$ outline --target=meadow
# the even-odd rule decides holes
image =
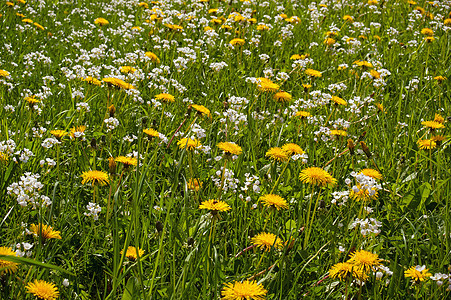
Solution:
[[[451,1],[322,0],[317,2],[301,0],[166,0],[142,2],[135,0],[97,1],[2,0],[0,7],[1,46],[0,69],[0,299],[223,299],[227,300],[298,299],[448,299],[451,295],[451,152],[450,139],[451,105]]]

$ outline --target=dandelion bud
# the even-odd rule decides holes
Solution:
[[[351,155],[354,155],[355,151],[354,152],[355,145],[356,144],[354,144],[352,139],[348,139],[347,142],[347,146],[349,150]]]
[[[113,157],[109,157],[108,159],[109,167],[109,171],[111,175],[114,175],[116,172],[116,163],[114,158]]]
[[[155,225],[156,228],[159,233],[163,231],[163,227],[164,228],[162,223],[159,221],[157,221]]]
[[[191,237],[190,236],[187,240],[187,244],[190,246],[192,246],[194,243],[194,239]]]
[[[95,138],[92,138],[91,141],[90,146],[91,144],[91,148],[96,149],[97,147],[97,143]]]
[[[372,155],[369,149],[364,141],[360,141],[360,145],[362,149],[368,158],[371,158]]]
[[[112,105],[108,107],[108,109],[110,117],[114,117],[115,111],[116,113],[116,109],[113,103]]]

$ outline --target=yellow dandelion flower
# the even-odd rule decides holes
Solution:
[[[368,275],[358,268],[353,264],[351,263],[346,262],[342,263],[338,263],[332,266],[330,270],[329,269],[329,274],[331,278],[337,278],[341,281],[346,282],[348,279],[352,278],[356,278],[360,280],[365,281],[368,277]]]
[[[48,300],[54,300],[58,298],[59,296],[59,292],[55,284],[41,280],[35,280],[34,282],[30,282],[26,285],[27,293],[33,294],[35,296],[41,299]]]
[[[127,89],[125,90],[132,89],[136,89],[134,86],[120,79],[111,77],[106,77],[108,78],[103,78],[102,81],[106,82],[109,86],[113,86],[122,89]]]
[[[209,210],[214,214],[218,212],[221,212],[231,210],[231,208],[226,202],[214,199],[209,199],[211,200],[204,201],[199,205],[199,209],[205,209]]]
[[[0,276],[4,274],[13,273],[17,270],[18,263],[10,262],[12,261],[2,260],[0,258]],[[0,247],[0,255],[11,256],[17,256],[16,252],[11,249],[13,248],[9,247]]]
[[[155,96],[156,101],[157,100],[159,100],[163,102],[175,102],[175,97],[173,95],[166,93],[161,93]]]
[[[373,69],[370,70],[370,75],[371,75],[373,79],[380,79],[380,73]]]
[[[448,27],[451,27],[451,18],[448,18],[444,20],[443,24]]]
[[[378,171],[373,169],[365,168],[367,169],[363,169],[358,173],[363,175],[371,177],[375,179],[382,179],[382,174]]]
[[[187,188],[190,190],[199,191],[203,184],[204,183],[197,178],[191,178],[187,183]]]
[[[442,124],[446,121],[445,120],[441,115],[436,113],[433,121],[438,122],[438,123]]]
[[[326,38],[323,43],[327,46],[331,46],[335,44],[336,42],[336,40],[330,37],[328,38]]]
[[[419,139],[417,142],[418,147],[422,150],[428,150],[435,149],[437,145],[435,141],[431,139],[423,139],[425,140]]]
[[[202,147],[202,146],[199,140],[195,139],[187,138],[183,138],[176,144],[178,145],[180,149],[193,150],[194,150],[197,148]]]
[[[435,38],[432,36],[428,36],[423,39],[428,43],[432,43],[431,42],[435,41]]]
[[[35,104],[40,103],[40,99],[39,99],[34,95],[30,96],[28,96],[23,99],[28,102],[30,105],[34,105]]]
[[[217,147],[221,150],[223,150],[225,155],[240,155],[242,152],[242,148],[238,145],[232,142],[221,142],[217,144]]]
[[[432,276],[433,275],[427,271],[430,269],[425,269],[427,268],[423,265],[424,266],[419,266],[411,267],[407,270],[404,273],[405,277],[410,278],[416,282],[417,283],[427,280],[428,278]]]
[[[347,136],[347,132],[343,130],[330,130],[330,135],[335,136]]]
[[[322,77],[322,73],[319,71],[312,69],[309,68],[305,70],[305,74],[311,77],[319,78]]]
[[[344,17],[343,15],[343,20],[351,23],[353,22],[353,17],[349,15],[345,15]]]
[[[282,91],[279,91],[281,92],[277,92],[274,96],[274,99],[278,102],[282,103],[291,101],[292,99],[292,95],[286,92]]]
[[[202,105],[193,104],[189,106],[195,109],[198,113],[199,114],[211,118],[210,110],[204,106]]]
[[[87,127],[83,125],[79,125],[81,126],[72,127],[69,134],[72,139],[82,137],[83,134]]]
[[[5,163],[7,163],[9,159],[9,157],[7,153],[0,152],[0,162]]]
[[[38,223],[40,224],[31,224],[30,226],[30,230],[33,234],[36,237],[40,237],[45,240],[53,238],[57,239],[61,239],[60,232],[61,231],[56,231],[50,226],[44,224]]]
[[[442,142],[448,139],[446,136],[440,135],[435,135],[437,136],[433,136],[429,139],[432,141],[436,142],[438,146],[441,142]]]
[[[288,155],[292,155],[297,154],[301,155],[305,153],[302,148],[298,145],[294,143],[288,143],[286,144],[285,144],[280,148],[284,151],[288,153]]]
[[[232,39],[229,43],[230,44],[233,46],[241,46],[245,44],[245,40],[240,38],[234,38],[236,39]]]
[[[120,72],[123,73],[127,74],[128,73],[132,73],[132,74],[136,72],[136,69],[130,66],[121,66],[120,68]]]
[[[223,300],[264,300],[267,293],[267,290],[262,286],[264,285],[259,284],[254,281],[249,281],[248,280],[241,282],[227,283],[221,292],[222,297],[220,298]]]
[[[145,52],[145,55],[153,62],[160,63],[160,59],[157,56],[157,55],[152,52],[148,51],[149,52]]]
[[[21,22],[32,24],[33,22],[31,19],[25,18],[21,20],[23,21]]]
[[[90,182],[94,185],[98,184],[103,186],[109,183],[108,174],[102,171],[94,170],[89,170],[91,171],[83,172],[81,176],[83,178],[82,183],[83,184]]]
[[[149,8],[149,7],[148,3],[144,2],[140,2],[138,5],[139,7],[143,7],[147,9]]]
[[[425,28],[421,29],[421,34],[428,36],[433,36],[434,34],[433,30],[429,28]]]
[[[257,25],[256,29],[259,31],[268,31],[270,29],[269,26],[268,26],[265,24],[260,24],[258,25]]]
[[[50,133],[51,134],[56,138],[59,140],[62,140],[60,139],[68,134],[66,131],[62,130],[51,130]]]
[[[109,24],[109,21],[103,18],[98,18],[94,20],[94,24],[101,26],[103,26]]]
[[[125,255],[128,259],[133,261],[137,259],[139,255],[140,260],[142,258],[145,252],[145,251],[139,248],[133,247],[134,246],[129,246],[126,251],[126,253]],[[121,250],[120,254],[122,255],[124,251],[125,250]]]
[[[441,83],[447,79],[446,77],[440,75],[435,77],[434,76],[434,80],[435,80],[439,83]]]
[[[298,111],[297,113],[296,111],[295,117],[297,117],[302,118],[300,119],[306,118],[311,116],[310,112],[304,111]]]
[[[336,179],[332,177],[329,173],[321,168],[317,167],[310,167],[301,171],[300,176],[299,174],[300,180],[304,183],[308,183],[313,185],[317,185],[323,187],[331,187],[335,185],[337,181]]]
[[[137,159],[133,157],[130,157],[120,156],[115,159],[116,162],[123,163],[126,168],[130,167],[131,166],[136,166],[137,164]]]
[[[272,247],[276,248],[277,249],[281,249],[283,248],[283,244],[282,240],[275,235],[271,233],[267,233],[263,232],[251,238],[251,242],[255,245],[261,249],[266,251],[270,251]]]
[[[353,64],[364,68],[373,68],[373,66],[370,62],[366,61],[358,60],[353,63]]]
[[[278,210],[282,209],[286,209],[289,207],[285,199],[280,196],[273,194],[267,194],[260,197],[259,200],[263,202],[263,205],[268,207],[272,207]]]
[[[43,26],[36,22],[34,22],[33,25],[38,28],[42,30],[46,30],[45,29]]]
[[[282,161],[287,161],[289,158],[289,153],[279,147],[272,147],[266,152],[265,156],[277,161],[284,162]]]
[[[360,251],[355,251],[351,253],[350,258],[347,262],[352,264],[365,273],[370,273],[368,272],[373,271],[378,267],[382,265],[381,263],[382,261],[378,256],[378,254],[377,254],[363,250],[358,250]]]
[[[420,123],[424,126],[424,127],[432,129],[438,129],[445,128],[445,126],[443,124],[436,121],[424,121]]]
[[[150,138],[155,137],[159,137],[159,132],[153,129],[149,128],[150,129],[144,129],[143,132],[144,133]]]
[[[258,79],[257,88],[261,91],[276,92],[278,91],[280,87],[278,84],[274,83],[269,79],[268,78],[260,77],[261,78],[256,78]]]
[[[3,77],[8,77],[10,74],[8,71],[2,70],[0,68],[0,78]]]
[[[88,83],[95,85],[100,86],[102,82],[99,80],[90,76],[85,77],[87,78],[82,79],[82,80],[87,82]]]

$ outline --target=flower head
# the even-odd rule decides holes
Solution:
[[[193,150],[202,146],[199,140],[195,139],[187,138],[183,138],[177,143],[180,149],[182,149]]]
[[[233,46],[237,46],[237,45],[239,46],[244,45],[245,41],[244,39],[236,38],[234,39],[232,39],[229,43]]]
[[[294,143],[289,143],[285,144],[281,147],[283,151],[287,152],[289,154],[287,155],[292,155],[297,154],[301,155],[305,153],[302,148],[298,145]]]
[[[40,99],[38,98],[34,95],[30,96],[28,96],[23,99],[28,102],[30,105],[34,105],[35,104],[40,103]]]
[[[136,166],[137,164],[137,159],[133,157],[130,157],[120,156],[115,159],[116,163],[117,162],[123,163],[125,167]]]
[[[322,77],[322,73],[319,71],[312,69],[309,68],[305,70],[305,74],[311,77],[315,77],[318,78]]]
[[[423,140],[421,139],[417,141],[418,147],[422,150],[430,150],[436,148],[437,145],[435,141],[431,139],[425,139]]]
[[[34,282],[30,282],[26,285],[27,293],[33,294],[35,296],[41,299],[48,300],[53,300],[58,298],[59,294],[59,292],[55,284],[41,280],[35,280]]]
[[[62,140],[60,139],[68,134],[65,130],[51,130],[50,133],[51,134],[56,138],[59,140]]]
[[[8,71],[2,70],[0,68],[0,77],[8,77],[10,74]]]
[[[382,175],[379,171],[372,169],[370,169],[366,168],[368,169],[363,169],[358,173],[363,175],[371,177],[375,179],[382,179]]]
[[[330,270],[329,269],[329,274],[331,278],[337,278],[342,281],[347,281],[347,279],[352,278],[356,278],[362,280],[366,280],[368,276],[362,270],[358,268],[353,264],[348,262],[343,262],[345,263],[338,263],[332,266]]]
[[[409,277],[417,283],[427,280],[428,278],[432,276],[432,274],[427,272],[429,271],[428,270],[424,265],[422,266],[416,265],[418,266],[413,267],[413,266],[404,272],[405,277],[409,278]]]
[[[91,171],[83,172],[81,176],[83,178],[82,183],[83,185],[87,182],[91,182],[93,185],[98,184],[103,186],[109,183],[108,174],[102,171],[94,170],[89,170]]]
[[[191,178],[187,183],[187,187],[189,190],[193,190],[197,192],[202,187],[203,183],[202,181],[201,181],[197,178]]]
[[[227,300],[264,300],[267,293],[267,291],[262,285],[257,283],[254,281],[249,281],[248,280],[241,282],[227,283],[224,288],[221,292],[222,298],[220,299]]]
[[[424,126],[424,127],[432,129],[438,129],[445,128],[445,127],[442,123],[435,121],[424,121],[420,123]]]
[[[107,19],[102,18],[98,18],[94,20],[94,24],[102,26],[109,24],[109,21],[105,20]]]
[[[136,69],[130,66],[121,66],[120,68],[120,72],[123,73],[127,74],[128,73],[132,73],[132,74],[136,72]]]
[[[217,212],[221,212],[231,210],[231,208],[226,202],[214,199],[209,199],[211,200],[204,201],[199,205],[199,209],[206,209],[211,211],[213,213],[211,214],[216,214]]]
[[[274,99],[278,102],[282,103],[291,101],[292,99],[292,95],[286,92],[282,91],[279,91],[281,92],[277,92],[274,96]]]
[[[225,155],[240,155],[242,152],[242,148],[238,145],[232,142],[221,142],[217,144],[217,147],[221,150],[223,150]]]
[[[306,118],[311,116],[310,112],[304,111],[300,111],[296,112],[295,118],[296,117],[298,117],[302,119]]]
[[[267,151],[265,156],[268,157],[269,157],[274,160],[281,161],[285,161],[289,159],[289,153],[279,147],[275,147],[271,148]]]
[[[300,175],[299,176],[301,181],[305,183],[308,183],[314,185],[318,185],[322,187],[330,187],[335,185],[337,181],[336,179],[332,177],[329,173],[321,168],[315,167],[310,167],[301,171]]]
[[[159,100],[163,102],[175,102],[175,97],[173,95],[166,93],[161,93],[155,96],[156,101],[157,100]]]
[[[281,239],[280,239],[275,235],[271,233],[267,233],[263,232],[251,238],[251,242],[255,245],[259,247],[263,250],[268,251],[273,247],[277,249],[282,249],[283,247],[283,243]]]
[[[0,258],[0,276],[4,274],[5,273],[12,273],[16,271],[17,269],[18,263],[10,262],[12,261],[2,260]],[[15,254],[17,253],[13,251],[11,247],[0,247],[0,255],[11,256],[18,256]]]
[[[210,110],[204,106],[202,105],[193,104],[189,106],[193,108],[198,112],[198,114],[211,118]]]
[[[358,250],[360,251],[354,251],[351,255],[350,259],[346,262],[352,263],[355,266],[360,269],[364,272],[367,273],[374,270],[378,267],[382,265],[381,262],[382,260],[378,258],[378,254],[377,254],[363,250]]]
[[[143,132],[144,133],[150,138],[155,137],[159,137],[159,132],[158,132],[155,130],[150,128],[148,129],[144,129]]]
[[[132,89],[136,89],[134,86],[118,78],[110,77],[106,77],[108,78],[104,78],[101,80],[112,86],[126,90]]]
[[[261,91],[276,92],[278,91],[280,87],[278,84],[274,83],[269,79],[267,78],[261,77],[256,79],[258,79],[258,81],[257,88]]]
[[[429,28],[425,28],[421,29],[421,34],[428,36],[433,36],[434,34],[433,30]]]
[[[134,246],[129,246],[126,251],[126,252],[125,256],[130,260],[136,260],[138,257],[142,258],[142,255],[143,257],[145,251],[139,248],[133,247]],[[123,254],[123,251],[125,250],[121,250],[121,254]]]
[[[40,237],[45,240],[53,238],[57,239],[61,239],[60,232],[61,231],[56,231],[50,226],[44,224],[38,223],[40,224],[31,224],[30,226],[30,230],[33,234],[36,237]]]
[[[282,209],[286,209],[289,207],[286,201],[280,196],[273,194],[267,194],[262,196],[261,196],[259,200],[263,202],[264,206],[272,207],[278,210]]]
[[[336,96],[332,96],[331,100],[335,103],[335,104],[340,105],[346,106],[347,104],[347,102],[343,99],[339,97]]]
[[[157,55],[152,52],[148,51],[150,52],[146,52],[145,55],[153,62],[160,63],[160,59],[157,56]]]

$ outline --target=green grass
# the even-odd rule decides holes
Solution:
[[[148,2],[148,9],[133,1],[80,1],[75,3],[52,1],[0,4],[2,43],[0,69],[10,73],[0,78],[0,204],[1,246],[24,252],[22,256],[0,256],[0,299],[36,299],[25,287],[37,278],[55,284],[62,299],[219,299],[226,283],[253,279],[266,288],[266,299],[414,299],[446,299],[450,295],[448,278],[440,286],[433,277],[417,284],[403,273],[411,267],[425,265],[431,274],[449,274],[451,263],[450,216],[451,170],[449,134],[450,96],[450,27],[444,25],[450,17],[450,1],[408,3],[407,1],[381,1],[372,7],[366,1],[324,1],[325,7],[306,1],[269,1],[267,6],[260,1],[185,1]],[[362,249],[377,254],[388,271],[377,281],[375,268],[361,287],[354,278],[341,281],[328,274],[334,264],[346,262],[354,251]],[[349,192],[357,182],[351,173],[367,168],[378,170],[382,175],[375,198],[334,199],[334,192]],[[34,192],[47,197],[52,205],[22,203],[9,189],[33,173],[42,185]],[[322,168],[338,181],[333,187],[314,186],[299,179],[300,172],[310,167]],[[306,157],[277,162],[266,155],[268,149],[294,142],[305,150]],[[275,102],[273,92],[261,91],[253,79],[267,76],[293,97],[289,103]],[[251,238],[262,232],[272,233],[287,244],[265,251],[252,245]],[[56,128],[69,132],[77,126],[87,126],[82,137],[63,136],[60,143],[47,149],[43,144]],[[82,81],[87,77],[117,77],[137,88],[130,91]],[[61,239],[43,239],[26,233],[31,224],[47,224],[60,233]],[[110,182],[105,186],[82,183],[82,174],[90,170],[106,171]],[[286,199],[290,208],[278,210],[263,205],[259,198],[272,192]],[[356,218],[378,220],[380,232],[362,235],[359,227],[349,228]],[[212,214],[198,205],[209,199],[225,201],[232,210]],[[232,159],[216,146],[221,142],[235,142],[243,152]],[[197,135],[204,148],[194,151],[179,146],[180,139]],[[430,150],[420,149],[417,141],[438,135],[446,138]],[[420,122],[434,119],[437,113],[444,118],[444,128],[429,131]],[[128,155],[137,158],[137,165],[127,168],[118,161],[114,168],[108,159]],[[257,21],[227,22],[233,29],[220,28],[233,11]],[[90,201],[102,207],[97,220],[85,214]],[[156,94],[170,93],[176,101],[154,105]],[[130,245],[145,251],[136,259],[128,258],[125,251]],[[203,105],[211,111],[211,117],[201,116],[190,104]],[[109,132],[104,120],[114,115],[120,124]],[[153,127],[165,137],[148,138],[142,130]],[[197,192],[188,188],[188,181],[197,177],[203,184]],[[323,43],[329,31],[335,32],[336,45],[327,46]],[[435,41],[425,42],[422,28],[432,28]],[[303,72],[307,67],[321,72],[321,78],[311,78]],[[346,106],[333,104],[329,98],[334,95],[348,101]],[[209,41],[203,27],[211,26],[218,35]],[[45,27],[44,31],[23,21],[18,13]],[[148,21],[158,8],[165,14],[162,20]],[[34,108],[24,98],[35,94],[40,101]],[[136,68],[134,74],[120,74],[121,65]],[[330,129],[346,130],[347,136],[329,136]],[[300,19],[292,24],[277,15],[283,13]],[[228,44],[234,38],[243,38],[245,45],[233,47]],[[297,65],[290,57],[294,54],[309,55]],[[168,23],[183,26],[183,32],[176,32],[164,26]],[[157,55],[161,63],[152,62],[145,54],[149,50]],[[257,31],[258,22],[273,26],[269,31]],[[223,62],[228,65],[215,72],[209,64]],[[305,119],[293,116],[299,111],[308,111],[312,116]],[[381,74],[380,82],[367,75],[373,69]],[[224,17],[220,26],[205,21],[216,17]],[[101,27],[93,23],[100,16],[110,23]],[[355,65],[358,60],[371,62],[372,69]],[[32,152],[27,161],[19,159],[25,148]],[[346,88],[334,92],[330,84],[343,84]],[[368,146],[371,156],[364,154],[360,141]],[[81,102],[89,103],[89,111],[78,109]],[[9,261],[18,263],[17,270],[8,270]],[[19,243],[33,244],[28,254]],[[233,175],[230,179],[220,169],[225,166]],[[223,9],[215,15],[207,12],[211,8]],[[345,15],[353,16],[354,23],[342,20]],[[14,141],[14,150],[6,147],[8,139]],[[185,60],[186,67],[178,68],[176,63]],[[356,145],[350,152],[348,138]],[[40,162],[51,158],[55,165]],[[415,14],[417,5],[426,10]],[[265,62],[260,57],[263,53],[270,57]],[[114,104],[114,114],[107,108]]]

